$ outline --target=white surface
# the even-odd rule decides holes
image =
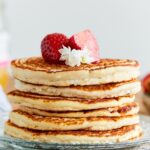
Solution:
[[[140,61],[142,65],[142,73],[150,72],[150,58],[149,60],[150,47],[150,0],[6,0],[6,6],[7,4],[6,12],[8,17],[9,25],[10,30],[12,34],[12,45],[11,50],[13,58],[20,57],[35,55],[40,54],[40,41],[44,35],[53,32],[63,32],[68,35],[70,35],[75,32],[77,32],[86,28],[90,28],[95,34],[100,45],[101,49],[100,53],[102,57],[132,58]]]
[[[0,113],[3,112],[7,112],[11,111],[11,107],[8,101],[6,96],[3,91],[1,85],[0,87]]]

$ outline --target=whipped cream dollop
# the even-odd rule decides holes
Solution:
[[[63,48],[59,50],[59,51],[61,55],[60,59],[61,61],[65,61],[65,64],[70,66],[72,67],[76,66],[80,66],[82,64],[80,63],[88,64],[92,63],[94,60],[90,55],[90,49],[89,51],[86,47],[82,50],[70,49],[72,48],[63,46]]]

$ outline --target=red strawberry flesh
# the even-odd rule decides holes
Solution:
[[[90,30],[85,30],[81,32],[73,35],[69,40],[69,46],[73,49],[77,49],[81,50],[85,48],[87,48],[90,52],[91,57],[95,60],[93,61],[99,61],[100,58],[99,53],[99,47],[97,42],[94,36]]]
[[[150,74],[147,75],[147,77],[146,75],[142,81],[142,84],[144,92],[150,94]]]

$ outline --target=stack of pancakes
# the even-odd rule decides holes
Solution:
[[[90,64],[83,64],[77,68],[59,64],[49,64],[39,57],[31,57],[33,58],[13,60],[11,64],[14,76],[16,80],[15,84],[16,90],[8,93],[9,100],[14,104],[19,104],[19,109],[11,111],[9,120],[6,124],[5,133],[11,136],[33,141],[65,143],[95,143],[118,142],[139,138],[142,132],[139,122],[139,118],[137,114],[139,110],[139,106],[134,101],[135,95],[140,89],[140,83],[137,79],[139,72],[139,65],[137,61],[131,60],[109,59],[101,59],[100,63]]]

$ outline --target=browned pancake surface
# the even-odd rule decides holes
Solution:
[[[109,112],[111,113],[115,113],[116,112],[122,114],[122,115],[127,113],[128,112],[132,110],[132,108],[139,107],[139,105],[137,103],[133,102],[131,103],[129,103],[122,106],[113,107],[105,108],[96,109],[92,110],[84,110],[78,111],[78,113],[82,113],[87,114],[90,112],[96,112],[100,110],[105,111],[107,108]],[[71,114],[76,112],[74,111],[61,111],[63,112],[59,111],[49,111],[45,110],[44,112],[51,113],[55,113],[59,114],[63,113],[64,115],[64,113]],[[27,107],[23,106],[20,106],[19,109],[23,110],[23,109]],[[26,108],[32,109],[34,108],[28,107]],[[43,111],[42,109],[41,111]]]
[[[79,66],[71,67],[66,65],[58,64],[50,64],[44,61],[45,60],[41,57],[32,57],[25,60],[25,61],[21,59],[15,60],[12,61],[12,66],[19,67],[17,68],[27,69],[35,71],[51,72],[71,71],[82,70],[91,70],[102,69],[111,67],[122,66],[135,66],[135,67],[139,66],[139,64],[138,62],[134,60],[122,59],[101,59],[99,62],[91,64],[83,64]]]
[[[97,90],[99,91],[110,90],[114,88],[118,88],[117,87],[132,83],[137,82],[139,81],[136,79],[132,79],[132,80],[120,82],[112,83],[103,84],[95,85],[86,85],[82,86],[78,85],[76,86],[72,85],[68,87],[67,87],[68,88],[72,89],[76,89],[84,91],[97,91]],[[20,81],[26,84],[34,85],[38,86],[42,86],[41,84],[37,84],[29,83],[22,81]],[[59,88],[64,88],[64,87],[66,88],[66,87],[64,85],[63,87],[59,86]],[[57,87],[55,86],[49,86],[52,87]]]
[[[105,137],[108,136],[108,137],[111,136],[116,135],[120,136],[118,135],[123,135],[128,132],[132,131],[137,126],[135,125],[131,125],[129,126],[125,126],[117,129],[102,131],[90,131],[86,130],[66,131],[47,131],[33,130],[25,128],[21,128],[23,130],[27,132],[29,132],[33,134],[34,135],[74,135],[79,136],[84,135],[93,137],[94,136],[100,137],[105,136]],[[10,126],[20,129],[20,127],[17,126],[9,121],[6,123]]]
[[[54,97],[56,96],[49,96],[37,94],[32,93],[24,92],[17,90],[15,90],[10,92],[9,91],[8,96],[10,95],[11,96],[16,96],[28,98],[32,98],[32,100],[38,100],[36,99],[40,100],[41,99],[45,101],[45,102],[50,101],[57,101],[61,100],[66,101],[76,101],[82,103],[89,104],[93,104],[99,102],[110,101],[114,100],[119,101],[122,97],[109,98],[99,99],[91,99],[87,100],[86,98],[86,100],[81,98],[73,98],[58,96]],[[125,97],[135,97],[131,95],[127,95],[129,96],[122,96]]]
[[[70,118],[54,117],[45,117],[37,115],[32,115],[22,111],[18,109],[19,110],[15,110],[12,112],[15,112],[21,115],[23,115],[27,117],[28,118],[33,119],[31,120],[36,121],[43,122],[41,121],[48,122],[52,122],[56,124],[63,124],[72,125],[76,124],[77,125],[82,124],[86,121],[102,121],[104,120],[107,121],[105,120],[110,121],[108,120],[112,121],[116,121],[116,122],[125,118],[129,118],[131,117],[132,119],[132,115],[130,116],[114,117],[92,117],[82,118],[84,117],[78,118]],[[135,114],[134,116],[136,116]]]

